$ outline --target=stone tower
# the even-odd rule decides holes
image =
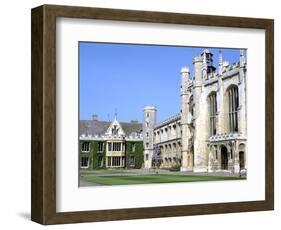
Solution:
[[[242,120],[247,118],[246,109],[247,104],[246,97],[246,58],[244,52],[244,50],[240,50],[239,72],[239,97],[240,103],[239,118]],[[247,133],[246,124],[247,123],[242,121],[240,122],[239,123],[239,132],[245,134]]]
[[[213,54],[207,49],[205,49],[201,55],[202,59],[203,59],[202,68],[202,76],[203,80],[209,80],[209,78],[216,69],[213,65]]]
[[[153,149],[154,137],[154,128],[156,124],[156,120],[157,110],[155,106],[147,106],[144,108],[143,119],[143,134],[144,154],[144,167],[148,169],[149,168],[151,168],[152,164]]]
[[[210,60],[208,60],[211,56],[208,50],[204,50],[202,54],[198,57],[195,57],[193,62],[194,68],[194,99],[195,103],[194,120],[194,165],[193,172],[203,172],[207,171],[206,141],[206,138],[208,134],[206,129],[207,125],[207,119],[206,115],[208,111],[207,110],[208,106],[206,104],[206,97],[203,85],[203,81],[208,79],[208,72],[212,70],[210,67]]]
[[[181,99],[181,133],[182,131],[181,139],[182,147],[181,151],[182,157],[182,162],[181,171],[188,171],[192,170],[193,166],[189,163],[194,161],[190,158],[193,157],[189,155],[189,142],[190,134],[188,124],[190,123],[189,110],[189,101],[190,93],[188,90],[188,85],[190,82],[190,72],[188,67],[183,67],[181,70],[181,95],[180,93]]]
[[[218,120],[216,130],[217,128],[217,133],[224,133],[225,131],[225,126],[224,121],[225,117],[224,110],[224,100],[225,100],[223,83],[222,79],[223,63],[222,51],[220,50],[219,49],[218,66],[218,75],[219,73],[217,88],[217,112],[218,116],[217,118]]]

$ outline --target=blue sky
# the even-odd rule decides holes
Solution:
[[[193,76],[193,68],[192,61],[194,57],[200,55],[204,48],[147,45],[118,44],[87,42],[79,42],[79,63],[80,67],[79,71],[80,83],[79,87],[80,107],[80,119],[83,120],[91,119],[92,115],[97,113],[99,120],[108,120],[113,118],[115,110],[117,110],[118,120],[123,121],[137,120],[142,122],[142,115],[143,107],[147,105],[154,105],[158,108],[157,123],[177,113],[180,111],[180,69],[184,66],[189,66],[191,70],[191,76]],[[239,49],[221,49],[224,61],[234,62],[239,61]],[[218,53],[219,49],[213,48],[208,48],[214,55],[214,65],[218,66]]]

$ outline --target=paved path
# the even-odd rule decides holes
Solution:
[[[87,187],[98,186],[101,187],[99,186],[103,186],[105,185],[95,183],[93,182],[84,181],[80,179],[80,186],[78,187]]]

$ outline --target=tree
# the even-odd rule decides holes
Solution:
[[[152,167],[160,167],[161,163],[161,153],[160,146],[158,144],[154,144],[153,147],[152,163]]]

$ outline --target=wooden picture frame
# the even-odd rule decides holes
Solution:
[[[232,17],[201,15],[173,13],[153,12],[110,9],[82,7],[49,5],[45,5],[32,9],[32,123],[32,155],[31,160],[32,166],[31,171],[32,175],[31,198],[31,220],[43,224],[57,224],[83,222],[151,218],[179,216],[239,212],[269,210],[274,210],[274,71],[274,21],[270,19]],[[137,22],[159,23],[219,27],[233,27],[265,30],[265,91],[266,95],[265,102],[265,179],[265,200],[259,201],[206,204],[187,205],[156,207],[102,210],[94,211],[62,212],[56,212],[56,21],[56,17],[65,17],[89,19],[115,20]]]

